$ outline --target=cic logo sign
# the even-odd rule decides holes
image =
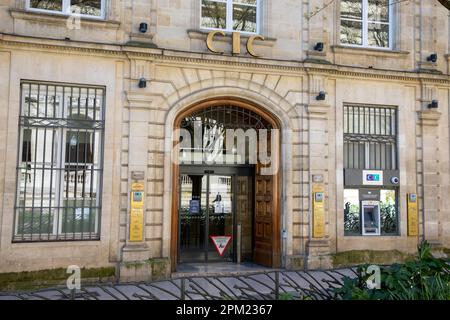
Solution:
[[[369,174],[366,176],[366,180],[369,181],[376,181],[376,182],[380,181],[380,176],[377,174]]]
[[[214,44],[216,35],[221,35],[222,37],[226,37],[226,33],[220,30],[216,30],[209,33],[207,37],[207,42],[206,40],[207,48],[212,52],[221,54],[225,52],[216,48]],[[263,41],[266,39],[260,35],[251,35],[247,41],[247,51],[251,56],[256,57],[261,57],[254,50],[254,41],[258,40]],[[237,32],[232,32],[232,53],[236,55],[241,54],[241,34]]]

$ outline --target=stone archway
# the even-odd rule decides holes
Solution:
[[[260,197],[264,204],[259,206],[257,198],[255,202],[256,211],[255,216],[255,258],[259,262],[275,267],[281,267],[282,252],[281,235],[282,224],[281,195],[283,189],[281,181],[283,177],[281,168],[282,164],[278,163],[279,170],[269,178],[256,179],[255,184],[260,193],[267,192]],[[174,120],[173,130],[179,129],[182,121],[185,117],[199,110],[216,106],[226,105],[230,105],[243,108],[249,110],[262,117],[271,124],[274,129],[281,129],[280,120],[272,113],[257,104],[242,98],[218,97],[204,100],[191,104],[179,111]],[[172,176],[171,182],[172,186],[171,201],[170,247],[170,254],[172,271],[176,270],[178,253],[179,219],[179,189],[178,185],[179,171],[179,166],[177,162],[171,162],[171,168]],[[171,148],[176,151],[172,153],[172,157],[177,155],[178,137],[172,137]],[[281,159],[282,145],[281,136],[280,134],[277,151],[279,160]],[[263,239],[257,237],[258,232],[264,235],[266,240],[271,239],[265,242],[258,242],[258,239]],[[259,218],[258,213],[262,213]]]

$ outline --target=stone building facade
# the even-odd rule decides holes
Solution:
[[[183,172],[174,160],[179,155],[173,151],[176,123],[191,110],[228,106],[248,110],[270,120],[280,131],[279,172],[273,176],[266,212],[272,219],[267,225],[268,250],[274,253],[265,264],[274,267],[319,269],[365,261],[392,262],[414,253],[419,242],[425,239],[444,252],[450,248],[450,32],[450,12],[436,0],[399,2],[363,0],[247,1],[245,5],[238,1],[164,0],[102,0],[97,7],[86,9],[82,1],[75,1],[83,11],[81,17],[71,16],[67,0],[63,6],[49,7],[41,1],[0,0],[0,273],[45,270],[77,265],[87,268],[113,267],[123,281],[167,276],[177,269],[181,250],[180,181]],[[139,206],[132,207],[133,196],[143,196],[143,223],[139,222]],[[254,246],[258,235],[257,215],[248,230]],[[417,233],[414,229],[414,205],[408,207],[416,194],[418,206]],[[362,219],[373,219],[375,226],[372,232]],[[371,123],[375,131],[360,128]],[[253,189],[254,199],[262,191]],[[369,202],[372,189],[376,201]]]

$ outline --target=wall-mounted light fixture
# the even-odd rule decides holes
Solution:
[[[324,48],[324,44],[323,42],[319,42],[314,46],[314,50],[317,51],[322,52]]]
[[[318,97],[317,95],[316,100],[321,101],[325,100],[326,96],[326,93],[324,91],[320,91]]]
[[[148,24],[143,22],[141,23],[140,23],[139,27],[139,31],[142,33],[146,33],[148,29]]]
[[[428,106],[429,109],[437,109],[439,107],[439,103],[438,100],[432,100],[432,101]]]
[[[139,88],[146,88],[147,84],[146,85],[146,80],[145,78],[141,78],[139,81],[139,85],[138,83]]]
[[[431,54],[428,58],[427,56],[427,61],[435,63],[437,62],[438,57],[436,53]]]

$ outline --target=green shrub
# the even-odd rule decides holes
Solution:
[[[403,264],[396,264],[389,266],[381,267],[381,289],[370,289],[367,284],[367,281],[371,275],[366,273],[368,265],[358,267],[358,278],[343,277],[343,287],[334,289],[335,299],[354,300],[360,299],[367,300],[450,300],[450,262],[443,259],[434,258],[431,253],[431,246],[425,241],[419,245],[416,259],[407,262]]]

